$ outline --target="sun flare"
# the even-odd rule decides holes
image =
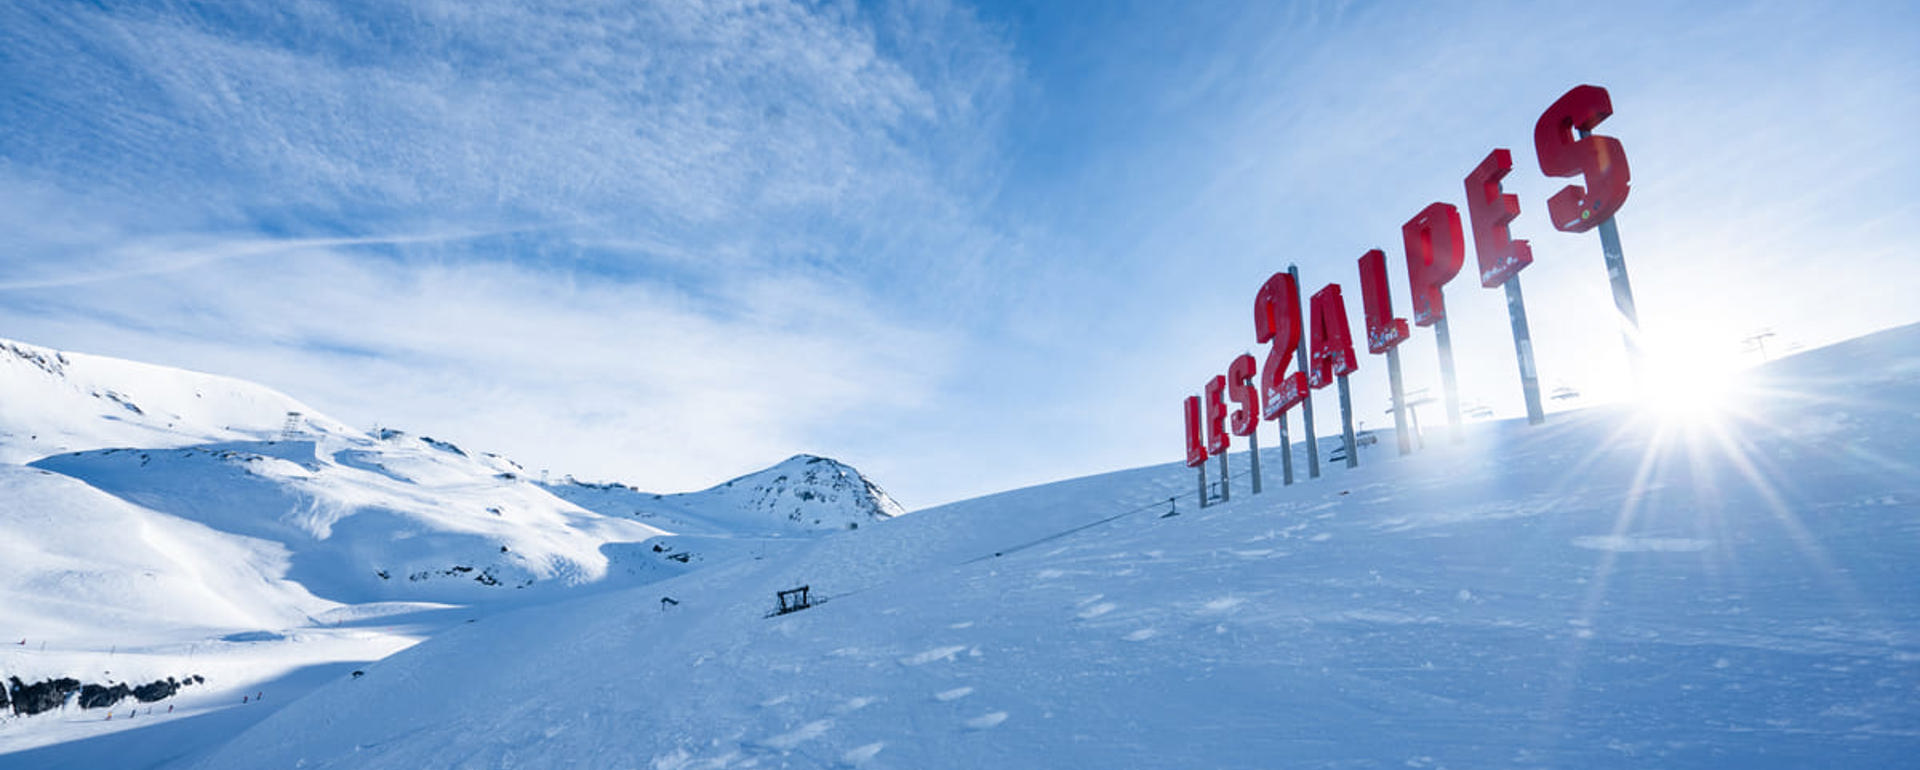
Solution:
[[[1675,354],[1649,355],[1643,381],[1639,384],[1637,402],[1646,410],[1664,422],[1677,423],[1712,423],[1738,409],[1746,392],[1744,371],[1732,363],[1704,357]]]

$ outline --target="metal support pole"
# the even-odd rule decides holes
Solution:
[[[1301,403],[1308,460],[1309,478],[1318,478],[1320,474],[1311,391],[1308,389]],[[1296,301],[1296,328],[1301,329],[1303,342],[1297,349],[1297,362],[1298,370],[1303,373],[1308,369],[1307,337],[1303,303]],[[1297,295],[1301,293],[1298,288],[1299,284],[1299,272],[1297,266],[1290,264],[1288,269],[1294,280]]]
[[[1249,433],[1251,470],[1251,489],[1253,494],[1260,494],[1262,490],[1262,480],[1260,454],[1258,439],[1258,421],[1254,425],[1254,430]]]
[[[1451,346],[1448,322],[1443,315],[1434,325],[1438,352],[1451,441],[1458,442],[1462,439],[1461,420],[1461,412],[1457,389],[1453,354]]]
[[[1208,498],[1206,467],[1204,462],[1196,466],[1198,473],[1198,486],[1199,490],[1198,503],[1198,507],[1203,509],[1207,506]]]
[[[1223,451],[1218,455],[1219,463],[1220,482],[1222,486],[1222,493],[1220,497],[1222,502],[1226,502],[1230,500],[1230,479],[1228,451]]]
[[[1630,366],[1636,381],[1640,380],[1644,372],[1644,352],[1640,343],[1637,310],[1625,264],[1623,252],[1616,226],[1616,217],[1610,217],[1597,226],[1602,244],[1604,260],[1610,280],[1615,305],[1628,327],[1622,330],[1630,361]],[[1590,131],[1581,128],[1577,133],[1583,139],[1590,135]]]
[[[1343,427],[1343,435],[1345,446],[1345,464],[1347,468],[1357,467],[1357,446],[1352,416],[1350,393],[1347,375],[1339,375],[1337,379]]]
[[[1513,275],[1504,284],[1529,424],[1540,424],[1544,422],[1544,415],[1523,295],[1518,275]]]
[[[1282,452],[1283,485],[1291,485],[1294,481],[1293,459],[1286,416],[1283,412],[1276,420],[1279,428],[1280,447]]]
[[[1628,326],[1622,332],[1634,375],[1638,380],[1644,371],[1644,352],[1640,343],[1637,311],[1614,218],[1610,218],[1598,225],[1606,265],[1616,306]]]
[[[1399,453],[1403,456],[1411,453],[1413,446],[1413,438],[1408,429],[1407,412],[1399,354],[1397,346],[1386,351],[1391,391],[1391,402]]]

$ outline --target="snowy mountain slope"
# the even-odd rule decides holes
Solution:
[[[328,433],[352,433],[350,429],[271,389],[235,379],[105,357],[59,351],[0,338],[0,463],[21,463],[56,453],[115,447],[165,448],[220,441],[269,439],[280,434],[290,412],[301,412],[301,430]]]
[[[1899,767],[1920,753],[1920,474],[1920,327],[1906,327],[1774,364],[1750,406],[1725,423],[1659,420],[1623,406],[1565,414],[1542,428],[1496,422],[1402,460],[1386,441],[1364,453],[1362,467],[1254,497],[1240,480],[1233,503],[1193,510],[1191,470],[1170,464],[972,499],[820,540],[790,540],[764,560],[727,563],[639,590],[604,593],[485,619],[379,662],[362,679],[337,681],[258,724],[195,767],[1087,767]],[[768,619],[774,591],[805,582],[826,602],[802,612]],[[682,602],[664,611],[654,601],[665,592]],[[1182,515],[1161,517],[1174,494]]]
[[[703,529],[680,537],[626,515],[602,515],[571,504],[529,480],[510,460],[394,430],[363,434],[278,393],[239,380],[0,341],[0,637],[22,643],[0,644],[0,683],[17,676],[29,690],[65,677],[90,687],[136,687],[156,680],[202,678],[159,704],[121,696],[115,707],[81,708],[80,693],[53,696],[53,712],[15,714],[0,688],[0,767],[87,767],[155,764],[142,746],[165,746],[168,756],[189,754],[223,739],[334,675],[507,607],[574,593],[660,581],[712,563],[764,555],[763,531],[780,527],[762,511],[723,510],[737,500],[678,495],[665,509]],[[850,468],[833,464],[835,480],[813,486],[806,501],[858,510],[858,502],[827,497],[844,475],[877,490]],[[165,706],[156,719],[135,723],[123,709]],[[292,438],[281,435],[289,411],[301,413]],[[269,690],[276,697],[265,703],[247,699]]]
[[[49,457],[35,462],[34,467],[58,472],[143,506],[226,532],[282,544],[290,553],[286,577],[329,599],[351,603],[398,600],[465,602],[550,582],[573,585],[597,580],[606,573],[605,543],[643,541],[665,533],[644,524],[592,514],[548,495],[536,485],[455,452],[390,432],[384,441],[333,436],[287,442],[232,442],[162,450],[102,450]]]
[[[829,458],[799,454],[769,468],[742,476],[699,492],[665,495],[645,493],[627,485],[578,482],[571,479],[545,487],[553,494],[590,510],[613,516],[633,516],[678,533],[695,535],[754,534],[778,535],[799,532],[853,529],[905,514],[904,509],[876,484],[852,467]]]
[[[335,606],[310,594],[297,584],[264,578],[284,571],[289,552],[267,541],[231,536],[206,526],[131,504],[68,477],[41,470],[0,463],[0,587],[1,627],[9,641],[58,639],[67,644],[103,646],[111,642],[129,641],[162,628],[206,634],[238,628],[280,628],[298,623]]]

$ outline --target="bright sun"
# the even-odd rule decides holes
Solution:
[[[1663,421],[1686,423],[1714,422],[1738,407],[1743,395],[1743,372],[1732,362],[1694,355],[1655,353],[1648,356],[1644,379],[1639,388],[1638,403]]]

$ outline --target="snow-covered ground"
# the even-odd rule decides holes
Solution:
[[[108,707],[81,691],[52,695],[52,711],[13,707],[15,686],[0,687],[0,767],[138,767],[202,751],[320,684],[441,632],[510,607],[678,576],[714,560],[758,554],[768,531],[793,536],[859,519],[894,503],[852,469],[822,458],[796,463],[833,472],[818,480],[772,470],[739,481],[765,478],[769,499],[805,503],[776,510],[723,495],[668,495],[671,523],[697,522],[695,536],[683,537],[625,512],[597,513],[557,497],[507,459],[396,431],[358,432],[282,394],[242,381],[0,340],[0,642],[0,684],[26,687],[69,677],[76,687],[183,683],[170,697],[136,698],[123,691]],[[802,510],[823,524],[810,527],[780,517]]]
[[[1231,503],[1196,510],[1191,470],[1168,464],[990,495],[819,539],[772,542],[759,553],[654,584],[520,609],[464,625],[326,685],[187,765],[208,768],[310,767],[1049,767],[1729,768],[1911,767],[1920,749],[1920,433],[1920,327],[1904,327],[1775,363],[1727,419],[1681,418],[1619,405],[1557,415],[1544,427],[1488,422],[1406,459],[1387,440],[1364,451],[1360,469],[1327,468],[1322,479],[1280,488],[1271,455],[1268,493],[1252,496],[1241,479]],[[810,584],[817,606],[771,618],[775,591]]]

